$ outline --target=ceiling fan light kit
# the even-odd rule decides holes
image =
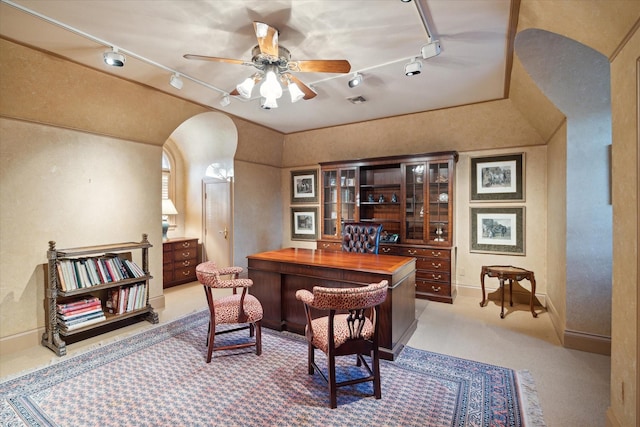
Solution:
[[[202,60],[252,66],[259,71],[238,85],[229,95],[239,95],[249,100],[256,82],[264,80],[260,87],[261,107],[265,109],[272,109],[278,107],[276,100],[282,96],[283,90],[281,83],[286,85],[290,94],[291,102],[296,102],[301,99],[309,100],[315,97],[317,93],[290,73],[304,72],[325,73],[348,73],[352,67],[347,60],[304,60],[292,61],[289,50],[278,44],[279,33],[277,29],[265,23],[253,21],[254,30],[258,43],[252,50],[252,57],[251,62],[235,59],[189,54],[182,55],[184,58],[192,60]]]
[[[119,67],[123,67],[125,63],[126,59],[124,55],[118,52],[118,48],[114,47],[110,50],[103,53],[103,59],[106,64],[112,66]]]
[[[417,58],[413,58],[410,62],[405,65],[405,75],[408,76],[412,76],[417,75],[421,73],[422,64]]]

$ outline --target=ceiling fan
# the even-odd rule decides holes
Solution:
[[[260,86],[260,93],[264,101],[261,106],[266,109],[277,108],[277,101],[282,95],[282,87],[279,81],[288,88],[293,103],[301,99],[313,99],[317,94],[291,73],[296,72],[348,73],[352,67],[347,60],[302,60],[292,61],[289,50],[278,44],[278,30],[270,25],[255,20],[253,24],[258,44],[252,50],[252,58],[250,62],[244,60],[189,54],[183,56],[187,59],[212,61],[251,66],[256,67],[258,71],[238,85],[229,95],[240,96],[249,99],[256,83],[265,80]]]

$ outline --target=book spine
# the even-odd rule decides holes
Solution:
[[[94,296],[86,298],[78,299],[65,303],[58,303],[57,306],[58,309],[67,309],[75,307],[76,308],[100,301],[101,300],[97,297]]]

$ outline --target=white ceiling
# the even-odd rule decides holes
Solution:
[[[171,94],[224,111],[283,133],[289,133],[504,98],[509,46],[511,0],[414,0],[408,3],[397,0],[65,0],[0,0],[0,36],[48,51],[96,69],[153,87]],[[279,29],[279,43],[291,51],[292,60],[315,59],[347,59],[353,72],[360,71],[366,77],[361,87],[349,88],[347,83],[353,74],[295,73],[298,78],[317,92],[319,96],[292,104],[286,94],[279,100],[277,109],[262,110],[257,89],[251,101],[232,96],[230,106],[220,107],[220,97],[256,71],[253,67],[234,64],[183,59],[187,53],[251,61],[251,49],[257,44],[252,21],[261,21]],[[404,65],[413,57],[420,57],[421,47],[427,43],[427,34],[415,1],[421,1],[433,39],[439,39],[443,50],[439,56],[423,60],[422,74],[410,77],[404,76]],[[121,69],[107,66],[101,59],[108,45],[118,46],[128,59]],[[205,84],[186,79],[182,91],[168,85],[171,72],[166,69],[174,70]],[[367,102],[353,105],[346,98],[363,95]]]

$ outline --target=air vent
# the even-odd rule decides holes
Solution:
[[[366,100],[363,96],[357,96],[355,97],[347,98],[347,100],[354,104],[361,104],[367,101]]]

